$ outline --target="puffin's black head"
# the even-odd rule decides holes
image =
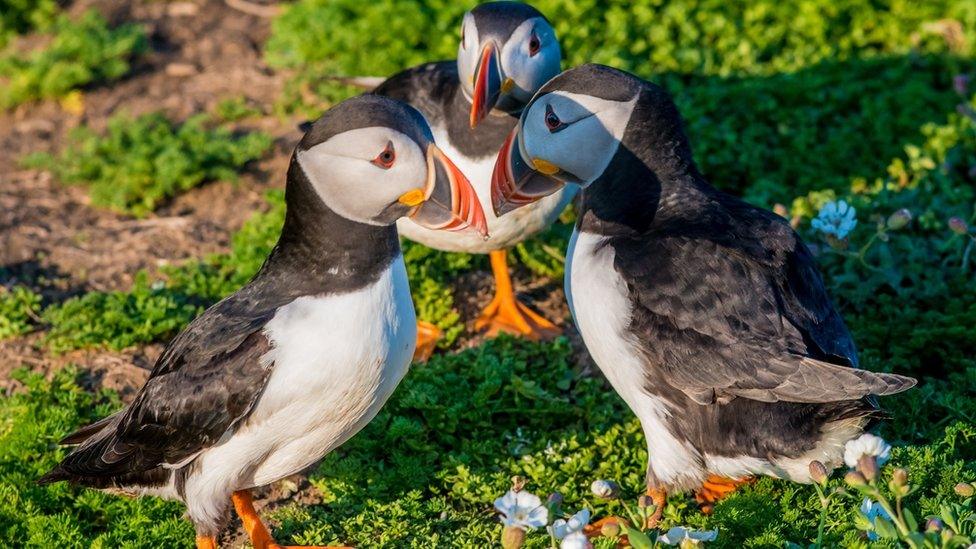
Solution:
[[[564,72],[544,85],[526,107],[518,123],[502,147],[497,158],[492,180],[492,202],[496,214],[500,215],[553,193],[569,182],[585,187],[598,179],[622,149],[621,143],[626,141],[627,156],[649,163],[645,149],[672,148],[664,153],[685,155],[687,146],[676,107],[663,89],[623,71],[600,65],[588,64]]]
[[[491,2],[478,5],[464,16],[458,53],[458,71],[464,93],[471,100],[470,123],[472,128],[494,108],[509,113],[518,113],[542,85],[559,72],[561,53],[553,28],[545,17],[536,9],[526,4],[515,2]]]
[[[433,229],[461,230],[470,227],[486,235],[485,219],[474,190],[463,174],[434,144],[430,129],[420,113],[406,104],[380,96],[364,95],[339,103],[314,122],[295,150],[296,160],[322,202],[339,215],[358,222],[376,225],[391,225],[400,217],[408,216],[420,224]]]

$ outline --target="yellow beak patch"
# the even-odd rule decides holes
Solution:
[[[541,173],[548,175],[552,175],[558,173],[561,169],[553,163],[537,157],[532,158],[532,163],[535,170]]]
[[[412,207],[418,205],[425,201],[425,194],[423,190],[419,189],[413,189],[401,195],[398,199],[399,203]]]

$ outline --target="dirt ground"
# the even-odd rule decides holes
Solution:
[[[40,292],[46,305],[91,290],[126,290],[139,270],[155,271],[159,267],[227,250],[230,236],[247,218],[264,207],[264,191],[282,186],[292,148],[301,136],[295,120],[266,116],[245,121],[240,129],[261,129],[275,137],[273,151],[245,171],[236,183],[214,182],[185,193],[142,220],[91,207],[83,189],[61,185],[45,172],[20,168],[17,160],[27,152],[59,152],[72,128],[85,124],[101,130],[112,113],[123,111],[135,116],[160,109],[178,121],[198,112],[211,111],[221,99],[244,96],[250,104],[272,106],[287,76],[264,65],[261,52],[270,29],[269,6],[238,0],[150,1],[84,0],[71,3],[67,11],[75,15],[94,7],[115,24],[130,20],[146,27],[150,50],[137,61],[132,72],[121,81],[85,88],[83,114],[68,114],[55,100],[29,104],[0,115],[0,285],[25,284]],[[53,357],[39,348],[40,333],[33,334],[0,342],[0,391],[16,390],[17,384],[9,379],[10,370],[24,366],[46,373],[73,363],[84,369],[88,386],[119,390],[124,400],[132,399],[164,346],[156,344],[121,351],[81,350]],[[525,270],[514,272],[518,291],[550,318],[568,318],[559,282],[534,280]],[[459,279],[456,292],[459,311],[469,322],[490,299],[493,288],[489,272],[473,272]],[[301,475],[265,488],[257,503],[259,508],[293,502],[316,503],[319,496]],[[246,539],[238,526],[225,535],[224,547],[237,547]],[[474,346],[483,338],[468,331],[460,346]],[[41,38],[33,37],[20,44],[26,48],[37,46]]]

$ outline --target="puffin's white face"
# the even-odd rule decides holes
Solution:
[[[473,14],[467,13],[463,20],[457,60],[459,75],[464,93],[472,102],[471,124],[473,128],[493,107],[509,112],[516,112],[529,101],[538,89],[560,71],[561,53],[555,32],[549,23],[542,17],[533,17],[525,20],[503,42],[489,29],[479,29]]]
[[[543,172],[557,168],[571,176],[570,181],[586,186],[602,174],[615,154],[628,124],[637,98],[624,102],[608,100],[592,96],[556,91],[541,97],[533,103],[521,121],[520,141],[524,158]]]
[[[419,223],[433,229],[461,230],[470,226],[485,234],[486,228],[473,188],[456,166],[430,141],[420,144],[405,134],[391,128],[374,126],[355,129],[340,133],[306,150],[298,150],[297,159],[320,199],[333,211],[348,219],[374,225],[390,225],[402,216],[409,216]]]
[[[602,175],[618,150],[636,104],[637,96],[627,101],[617,101],[562,91],[555,91],[535,98],[499,152],[492,180],[492,196],[495,212],[499,215],[553,193],[566,184],[577,184],[585,187]]]

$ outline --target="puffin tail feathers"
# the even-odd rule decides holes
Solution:
[[[58,441],[60,445],[77,445],[87,440],[101,431],[118,417],[118,412],[88,425],[82,427]]]

